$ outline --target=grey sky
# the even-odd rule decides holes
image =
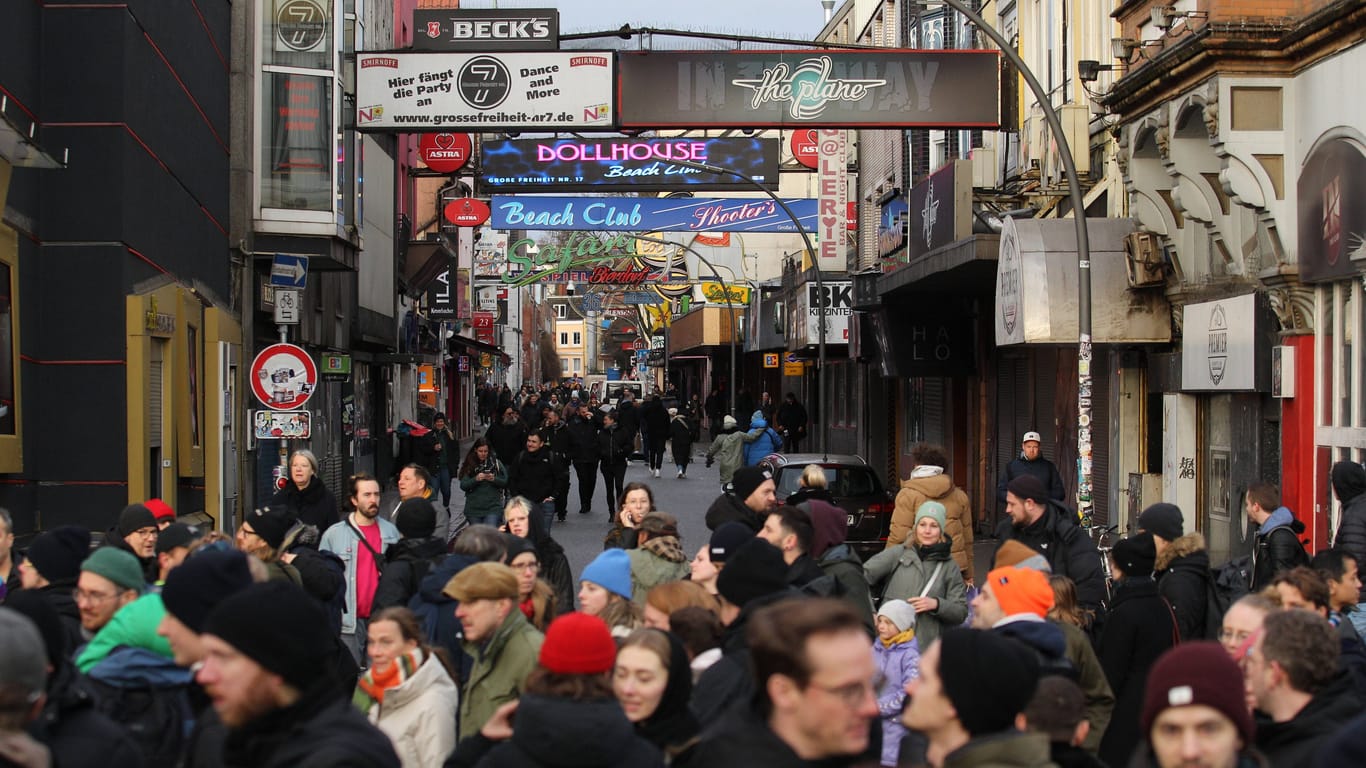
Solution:
[[[626,22],[637,28],[644,27],[730,33],[742,33],[805,40],[811,40],[824,25],[824,12],[819,0],[466,0],[460,4],[466,8],[559,8],[562,33],[591,32],[618,28]]]

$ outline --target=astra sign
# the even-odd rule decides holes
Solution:
[[[483,186],[490,191],[571,191],[596,190],[616,186],[638,191],[707,190],[754,189],[730,175],[718,175],[679,165],[678,160],[720,165],[746,174],[773,190],[778,186],[779,148],[777,139],[737,138],[677,138],[643,139],[618,138],[487,141],[483,143]]]
[[[619,125],[624,127],[805,126],[848,127],[996,127],[999,123],[999,52],[989,51],[935,50],[931,51],[883,50],[850,52],[810,51],[656,51],[619,53]]]
[[[642,198],[634,197],[532,197],[494,196],[491,203],[492,213],[491,226],[495,229],[520,230],[577,230],[651,232],[796,232],[795,224],[773,201],[766,199]],[[813,199],[790,199],[785,201],[808,232],[815,232],[817,225],[817,201]]]

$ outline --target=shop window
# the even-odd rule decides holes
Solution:
[[[262,78],[263,121],[261,146],[262,180],[262,207],[326,212],[333,210],[334,198],[332,175],[334,149],[333,144],[331,78],[289,73],[266,72]]]

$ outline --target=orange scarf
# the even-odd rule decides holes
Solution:
[[[392,661],[384,670],[373,667],[365,673],[358,682],[358,687],[377,703],[383,703],[385,691],[396,687],[405,681],[420,664],[413,658],[411,653]],[[405,662],[413,667],[405,670]]]

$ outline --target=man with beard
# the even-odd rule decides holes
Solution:
[[[88,637],[92,637],[108,624],[118,610],[137,599],[147,589],[138,560],[127,552],[113,547],[104,547],[96,550],[81,564],[81,570],[74,595],[80,614],[83,633]]]
[[[1101,611],[1105,596],[1105,582],[1100,557],[1094,542],[1080,528],[1076,515],[1051,498],[1041,482],[1031,474],[1024,474],[1009,482],[1006,495],[1007,518],[997,528],[998,550],[1008,541],[1016,541],[1043,555],[1048,560],[1052,574],[1070,577],[1075,584],[1079,604],[1084,609],[1095,612]],[[995,553],[991,566],[995,569]]]
[[[221,601],[207,617],[201,637],[205,657],[195,677],[210,699],[218,716],[227,729],[223,753],[225,764],[271,767],[373,766],[398,768],[400,763],[387,736],[369,723],[331,679],[328,657],[317,650],[331,644],[326,617],[313,599],[294,586],[277,582],[253,585]]]
[[[350,503],[352,510],[343,520],[329,527],[320,540],[320,549],[335,553],[345,562],[346,595],[341,638],[358,664],[364,665],[368,622],[384,561],[384,551],[401,537],[398,529],[388,521],[380,518],[379,507],[381,493],[378,481],[368,473],[359,473],[351,477]]]
[[[485,435],[496,458],[505,465],[510,466],[526,444],[527,428],[520,419],[518,410],[509,404],[502,409],[502,418],[487,429]]]
[[[545,436],[539,432],[533,432],[527,436],[525,448],[508,467],[509,471],[508,491],[511,496],[521,496],[531,501],[536,508],[531,513],[543,515],[546,529],[550,528],[555,517],[555,499],[567,496],[569,480],[567,468],[555,453],[545,447]]]

